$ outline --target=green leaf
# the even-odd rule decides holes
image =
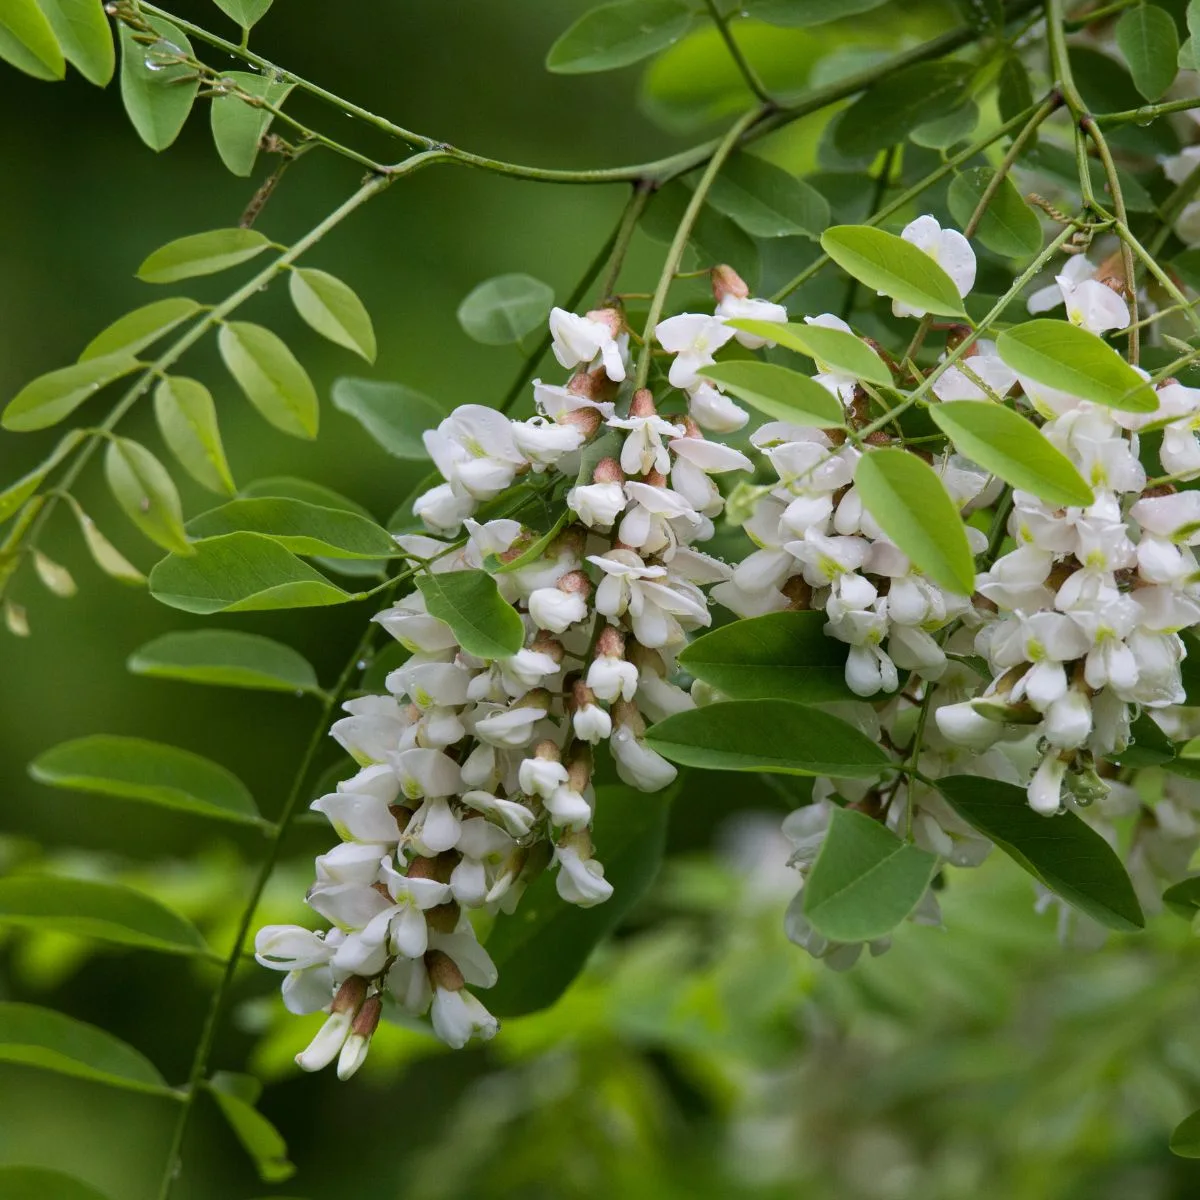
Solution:
[[[967,140],[976,131],[980,118],[979,106],[972,100],[968,101],[944,116],[915,127],[910,133],[910,140],[921,147],[939,150],[948,149],[958,143]]]
[[[24,1003],[0,1002],[0,1060],[32,1066],[117,1087],[163,1095],[175,1095],[154,1065],[138,1051],[103,1030],[55,1011]],[[3,1187],[3,1179],[0,1175],[0,1195],[11,1196]]]
[[[1142,3],[1122,13],[1115,30],[1117,44],[1128,66],[1137,89],[1149,102],[1158,100],[1174,80],[1176,74],[1179,43],[1175,22],[1167,12],[1153,4]]]
[[[218,7],[232,19],[245,29],[249,29],[261,19],[271,7],[273,0],[214,0]]]
[[[890,766],[890,759],[877,743],[847,723],[820,710],[782,699],[747,699],[718,703],[673,715],[651,727],[646,736],[647,743],[665,757],[683,765],[707,769],[872,778]]]
[[[421,574],[416,580],[425,601],[428,612],[446,623],[465,652],[487,660],[515,655],[524,644],[524,626],[518,613],[500,594],[494,579],[481,569]]]
[[[188,524],[188,531],[194,538],[209,538],[245,530],[271,538],[294,554],[307,556],[318,555],[339,558],[373,559],[400,556],[401,552],[390,534],[371,520],[339,508],[323,507],[284,497],[238,498],[193,518]]]
[[[121,552],[117,550],[78,503],[72,500],[70,506],[75,516],[89,552],[97,566],[106,574],[127,586],[140,587],[145,586],[146,578]]]
[[[149,283],[170,283],[191,277],[215,274],[253,258],[271,245],[270,240],[258,230],[233,227],[209,231],[176,239],[155,250],[142,262],[137,272],[138,278]]]
[[[724,362],[702,369],[698,374],[715,382],[718,386],[774,419],[799,425],[831,428],[844,426],[844,411],[838,399],[811,378],[779,365],[749,360]]]
[[[138,368],[139,363],[131,354],[120,352],[58,369],[38,377],[21,389],[5,408],[0,423],[11,432],[26,432],[47,428],[59,422],[108,384]]]
[[[749,16],[770,24],[785,27],[810,27],[870,11],[885,4],[889,0],[746,0],[741,9]]]
[[[285,1141],[273,1124],[218,1074],[205,1083],[206,1089],[213,1098],[238,1140],[254,1162],[260,1178],[267,1183],[279,1183],[291,1178],[297,1169],[289,1160]]]
[[[1105,839],[1074,813],[1068,812],[1047,818],[1030,809],[1023,788],[982,777],[964,775],[938,779],[938,788],[959,816],[992,841],[1045,886],[1107,928],[1123,931],[1142,930],[1145,920],[1125,868]]]
[[[286,433],[306,439],[316,438],[319,422],[319,407],[317,395],[306,372],[283,341],[271,331],[259,325],[243,322],[231,322],[222,326],[218,336],[218,346],[226,365],[249,400],[272,425]]]
[[[1200,876],[1193,876],[1168,887],[1163,894],[1163,902],[1170,911],[1186,920],[1193,921],[1200,910]]]
[[[663,792],[647,794],[622,785],[603,785],[597,788],[593,842],[615,892],[609,900],[586,910],[564,903],[557,893],[552,871],[546,871],[524,892],[518,912],[498,918],[487,941],[487,949],[499,971],[499,982],[485,994],[488,1009],[503,1019],[544,1009],[556,1001],[580,972],[595,946],[615,929],[645,893],[656,876],[663,855],[668,814],[677,786]]]
[[[19,69],[39,79],[61,79],[65,77],[66,65],[63,53],[50,22],[34,0],[5,0],[0,6],[0,56]]]
[[[263,636],[241,632],[204,629],[167,633],[142,646],[129,657],[126,668],[133,674],[155,678],[173,679],[198,684],[319,695],[321,691],[314,669],[306,659],[291,647]]]
[[[963,400],[944,402],[930,406],[929,414],[962,454],[1014,487],[1032,493],[1054,507],[1090,505],[1094,499],[1092,491],[1071,462],[1057,449],[1024,417],[1002,405],[988,401]]]
[[[1180,1157],[1192,1159],[1200,1158],[1200,1110],[1197,1110],[1180,1123],[1172,1132],[1169,1145],[1171,1152]]]
[[[336,586],[273,539],[252,532],[238,532],[194,543],[189,557],[172,554],[156,565],[148,577],[151,594],[168,606],[199,614],[324,606],[343,603],[359,598]]]
[[[490,345],[503,345],[517,342],[544,323],[554,302],[554,292],[550,286],[526,274],[505,274],[485,281],[472,290],[461,303],[457,311],[457,317],[464,331],[476,341]]]
[[[874,349],[859,337],[841,330],[801,323],[780,324],[754,319],[739,318],[726,320],[727,325],[768,339],[811,358],[822,373],[834,370],[852,375],[859,380],[890,387],[895,383],[892,374]]]
[[[178,53],[191,58],[195,52],[183,31],[166,19],[144,15],[144,19],[159,36],[159,40],[147,46],[135,40],[133,30],[124,22],[118,22],[121,51],[120,89],[123,102],[137,135],[154,151],[163,151],[174,142],[185,124],[199,89],[199,82],[193,69],[185,63],[168,61]]]
[[[785,611],[736,621],[695,638],[679,655],[679,663],[689,673],[733,699],[781,699],[812,703],[854,699],[845,682],[844,673],[847,652],[844,644],[824,634],[825,617],[822,613]]]
[[[870,941],[885,936],[912,913],[924,895],[938,864],[937,856],[901,840],[881,824],[862,813],[846,809],[837,809],[816,861],[802,891],[803,914],[817,933],[831,941],[848,943]]]
[[[843,225],[830,228],[821,235],[822,249],[849,274],[864,285],[913,308],[937,315],[963,317],[965,312],[957,287],[943,269],[929,256],[901,237],[873,227]]]
[[[1076,397],[1123,411],[1152,412],[1158,408],[1157,398],[1151,386],[1111,347],[1096,335],[1062,320],[1035,319],[1000,333],[997,339],[997,352],[1005,363],[1020,374],[1048,387],[1060,390]]]
[[[111,80],[115,67],[115,54],[112,30],[104,11],[103,0],[40,0],[40,7],[49,22],[66,59],[74,67],[92,84],[103,87]]]
[[[93,735],[59,744],[42,753],[28,767],[32,778],[50,786],[141,801],[217,819],[253,824],[262,824],[254,801],[244,784],[228,770],[211,760],[172,746],[136,738],[113,735]]]
[[[426,461],[428,457],[421,435],[425,430],[435,427],[445,415],[444,410],[428,396],[400,384],[352,377],[341,377],[334,382],[331,392],[332,402],[335,408],[355,418],[375,441],[388,453],[397,458],[414,461]]]
[[[1005,59],[999,74],[997,84],[997,100],[1001,120],[1007,122],[1027,111],[1033,104],[1032,89],[1027,69],[1016,53],[1010,53]]]
[[[969,596],[974,590],[974,560],[959,511],[935,471],[915,454],[896,448],[869,449],[860,459],[855,472],[855,485],[865,507],[883,530],[917,568],[935,582],[953,592]]]
[[[170,475],[155,456],[142,445],[127,438],[111,437],[105,453],[105,472],[111,491],[131,521],[152,541],[170,551],[182,554],[192,553],[183,524],[180,500]]]
[[[236,489],[225,455],[212,396],[203,384],[193,379],[179,376],[168,376],[159,383],[154,394],[154,410],[159,429],[165,442],[180,463],[197,482],[213,492],[233,494]]]
[[[4,522],[21,508],[24,503],[34,494],[48,475],[78,444],[84,436],[83,431],[76,429],[65,434],[50,455],[30,471],[0,491],[0,522]]]
[[[292,300],[300,316],[317,332],[331,341],[358,354],[369,362],[373,362],[376,354],[376,339],[370,316],[359,297],[343,282],[327,272],[310,268],[296,268],[290,274],[289,289]]]
[[[0,1194],[8,1200],[111,1200],[108,1196],[86,1183],[69,1175],[53,1170],[36,1167],[0,1166]]]
[[[1007,175],[992,197],[974,236],[987,248],[1005,257],[1022,258],[1036,253],[1042,248],[1043,234],[1039,220]],[[956,176],[950,186],[947,197],[949,209],[957,222],[966,227],[986,189],[996,174],[992,167],[975,167]]]
[[[546,56],[546,69],[563,75],[607,71],[635,63],[672,45],[686,33],[692,21],[692,13],[688,5],[678,0],[620,0],[588,11],[557,39]]]
[[[951,61],[916,64],[886,77],[867,91],[844,112],[837,125],[834,140],[837,149],[849,158],[863,157],[904,141],[911,129],[941,116],[960,105],[965,98],[975,69],[969,64]]]
[[[124,315],[108,326],[89,343],[79,357],[79,361],[83,362],[120,352],[134,355],[201,310],[202,305],[186,297],[173,297],[149,303]]]
[[[210,121],[214,144],[222,162],[232,174],[243,177],[251,176],[259,152],[261,141],[276,116],[270,109],[249,103],[241,93],[260,98],[277,110],[281,107],[294,86],[292,82],[244,71],[224,72],[221,78],[235,84],[236,90],[214,97],[211,104]]]
[[[828,202],[814,188],[772,163],[751,154],[737,154],[726,163],[711,187],[708,199],[712,206],[732,219],[752,236],[770,238],[797,235],[816,237],[829,225],[830,213]]]
[[[369,511],[363,506],[334,490],[306,479],[284,476],[276,476],[253,481],[242,488],[238,494],[243,498],[270,497],[284,497],[299,500],[319,507],[334,508],[358,514],[368,520],[373,520]]]
[[[42,874],[22,874],[0,878],[0,925],[40,931],[50,931],[166,953],[192,955],[210,953],[198,930],[187,919],[144,894],[123,885]]]

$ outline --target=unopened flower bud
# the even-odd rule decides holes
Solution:
[[[713,268],[711,272],[711,284],[715,301],[719,303],[728,297],[739,299],[746,299],[750,293],[749,287],[736,271],[730,265],[722,264]]]
[[[630,409],[630,416],[641,418],[655,416],[657,411],[652,392],[646,388],[636,390],[631,400]]]
[[[576,737],[593,745],[610,736],[612,729],[612,722],[608,713],[596,703],[596,694],[581,680],[576,680],[571,694],[572,724]]]
[[[608,307],[590,311],[585,314],[587,318],[607,327],[614,339],[620,334],[624,325],[624,319],[622,313],[617,308]]]
[[[426,952],[424,960],[432,985],[436,988],[452,991],[463,989],[465,982],[462,973],[452,958],[441,950],[431,950]]]
[[[373,995],[366,1000],[351,1024],[350,1033],[342,1047],[338,1060],[337,1069],[338,1078],[343,1081],[347,1080],[360,1068],[366,1057],[371,1039],[379,1023],[382,1005],[379,995]]]
[[[455,900],[451,900],[425,910],[424,916],[430,930],[446,934],[453,933],[459,922],[461,915],[461,910],[459,905]]]

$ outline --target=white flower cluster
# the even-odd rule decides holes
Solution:
[[[324,934],[293,926],[269,926],[259,931],[255,954],[262,965],[285,972],[283,1002],[294,1012],[330,1012],[299,1064],[317,1070],[336,1059],[343,1079],[359,1068],[386,1003],[415,1017],[430,1012],[434,1033],[454,1048],[495,1035],[497,1022],[470,989],[494,985],[498,973],[467,915],[473,910],[512,912],[530,878],[549,866],[562,900],[582,906],[600,904],[613,893],[592,843],[594,747],[607,742],[619,779],[648,792],[672,783],[677,770],[644,742],[645,723],[694,706],[690,694],[669,680],[687,633],[711,623],[703,585],[728,580],[729,568],[692,547],[712,535],[724,501],[712,477],[753,466],[742,453],[705,438],[700,429],[740,426],[747,416],[694,375],[732,331],[719,318],[679,316],[659,325],[659,342],[676,351],[672,373],[693,389],[689,414],[662,416],[644,388],[619,405],[628,343],[614,309],[576,316],[556,308],[550,321],[555,357],[575,373],[564,387],[535,381],[536,417],[518,422],[480,405],[461,406],[424,437],[443,482],[416,499],[413,510],[430,533],[398,537],[401,548],[433,574],[504,564],[492,577],[525,623],[524,647],[512,656],[486,660],[467,652],[416,591],[375,618],[412,656],[386,679],[388,694],[353,698],[331,732],[362,769],[311,806],[327,818],[343,843],[319,857],[308,903],[332,927]],[[531,557],[538,535],[513,519],[474,520],[480,505],[503,494],[519,477],[540,476],[560,493],[574,522]],[[726,314],[786,317],[786,313],[742,294],[723,299]]]

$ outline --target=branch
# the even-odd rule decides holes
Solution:
[[[768,105],[773,103],[756,71],[749,62],[734,38],[727,19],[721,15],[717,0],[705,0],[708,10],[738,69],[750,89],[759,100]]]

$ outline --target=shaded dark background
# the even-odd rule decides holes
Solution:
[[[1095,955],[1057,949],[1051,919],[1034,917],[1023,880],[996,863],[950,897],[951,933],[904,929],[897,950],[847,979],[828,974],[784,941],[778,925],[792,884],[766,826],[744,825],[709,852],[719,814],[773,804],[770,795],[718,780],[690,796],[671,834],[677,854],[654,895],[555,1011],[509,1024],[490,1050],[444,1055],[416,1033],[384,1033],[355,1083],[298,1076],[288,1064],[312,1025],[281,1018],[272,978],[248,970],[212,1061],[219,1068],[251,1066],[269,1085],[261,1106],[286,1135],[300,1175],[275,1190],[265,1186],[205,1100],[189,1139],[178,1199],[255,1197],[706,1196],[796,1197],[1188,1197],[1198,1194],[1196,1170],[1165,1152],[1168,1129],[1200,1099],[1197,958],[1181,922]],[[0,870],[41,862],[71,873],[117,875],[189,913],[218,947],[227,943],[258,847],[186,816],[43,788],[27,779],[25,762],[56,741],[97,731],[167,740],[219,760],[245,780],[268,817],[279,807],[312,726],[312,701],[135,679],[123,669],[128,654],[159,632],[201,624],[99,575],[62,509],[43,548],[75,573],[82,594],[61,601],[23,572],[13,596],[28,608],[34,637],[0,644]],[[213,151],[202,101],[176,145],[159,157],[141,145],[122,114],[116,83],[101,93],[75,77],[51,86],[0,69],[0,104],[8,114],[0,156],[0,397],[75,356],[92,335],[122,312],[166,293],[132,277],[144,254],[170,238],[236,222],[257,183],[228,176]],[[705,134],[664,131],[660,118],[685,112],[660,99],[656,124],[638,102],[640,67],[598,76],[554,77],[541,67],[546,48],[590,0],[376,4],[278,0],[252,39],[266,56],[409,127],[497,157],[544,165],[593,166],[653,159]],[[472,286],[497,273],[522,270],[547,280],[563,301],[617,217],[625,189],[551,187],[440,166],[399,183],[344,224],[304,260],[349,281],[374,315],[381,353],[373,369],[310,334],[277,285],[237,314],[278,329],[308,366],[323,397],[339,373],[398,380],[452,405],[497,402],[522,364],[519,349],[479,347],[460,331],[453,312]],[[0,997],[44,1003],[109,1029],[146,1053],[173,1082],[185,1077],[214,976],[185,960],[88,948],[65,937],[8,937],[0,943]],[[63,1166],[123,1200],[153,1196],[174,1110],[165,1102],[0,1064],[0,1162]],[[344,492],[385,519],[423,471],[387,458],[354,422],[324,402],[319,441],[290,440],[265,424],[234,391],[208,339],[180,364],[214,389],[235,478],[301,474]],[[819,57],[893,49],[955,22],[951,7],[904,4],[811,35],[759,28],[748,35],[773,81],[802,85]],[[296,239],[356,188],[361,169],[316,150],[290,170],[257,226],[281,242]],[[372,609],[353,607],[224,620],[227,626],[266,632],[303,650],[327,683],[338,673]],[[327,839],[319,828],[299,827],[262,919],[298,919],[309,858]],[[710,37],[674,73],[681,88],[712,93],[715,116],[739,98],[721,47]],[[77,495],[108,535],[144,570],[156,556],[108,500],[99,471],[88,470]],[[386,162],[404,147],[296,94],[289,110]],[[54,445],[55,431],[0,437],[0,479],[13,479]],[[765,150],[796,170],[813,165],[818,125],[805,121]],[[651,281],[662,249],[639,234],[629,264],[631,289]],[[214,6],[191,2],[176,11],[235,37]],[[219,301],[233,275],[169,290]],[[158,445],[146,405],[121,430]],[[214,501],[181,479],[189,516]],[[779,264],[804,250],[779,246]]]

